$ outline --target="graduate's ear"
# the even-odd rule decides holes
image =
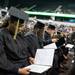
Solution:
[[[10,19],[8,22],[8,26],[11,24]]]
[[[8,23],[9,28],[12,24],[10,20],[9,19]]]
[[[8,22],[10,26],[12,23],[15,23],[13,22],[12,22],[10,19]]]

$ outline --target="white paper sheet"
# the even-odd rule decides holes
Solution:
[[[37,49],[36,55],[35,58],[35,64],[46,65],[50,65],[51,66],[53,62],[54,52],[56,50],[52,49]]]
[[[71,44],[67,44],[66,47],[71,48],[73,48],[75,46]]]
[[[44,48],[56,49],[57,49],[57,47],[55,43],[50,43],[52,44],[49,44],[43,47]]]
[[[30,68],[30,72],[38,73],[42,73],[46,71],[51,67],[49,66],[44,66],[38,65],[32,64],[34,65],[27,66],[27,68]]]
[[[29,70],[32,72],[41,73],[48,70],[48,69],[52,67],[54,55],[55,50],[53,49],[37,49],[37,51],[35,57],[35,64],[33,64],[29,66],[26,67],[28,67],[32,70]]]

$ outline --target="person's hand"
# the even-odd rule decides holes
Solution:
[[[30,57],[29,56],[29,60],[30,64],[34,64],[35,63],[34,58]]]
[[[18,72],[20,73],[18,74],[24,75],[28,75],[30,73],[30,69],[25,67],[23,68],[19,68]]]
[[[54,43],[57,42],[57,39],[52,39],[52,43],[53,41]]]

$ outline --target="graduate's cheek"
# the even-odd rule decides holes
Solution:
[[[23,27],[19,27],[18,30],[18,32],[21,32],[25,29]]]

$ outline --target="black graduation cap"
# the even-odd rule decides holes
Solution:
[[[9,10],[10,19],[14,20],[18,20],[19,18],[19,20],[25,22],[23,21],[28,21],[28,14],[23,11],[20,10],[14,7],[11,7]]]
[[[55,26],[50,24],[48,27],[49,28],[53,30],[55,30]]]
[[[35,28],[41,29],[45,27],[45,24],[39,21],[38,20],[34,27]]]

